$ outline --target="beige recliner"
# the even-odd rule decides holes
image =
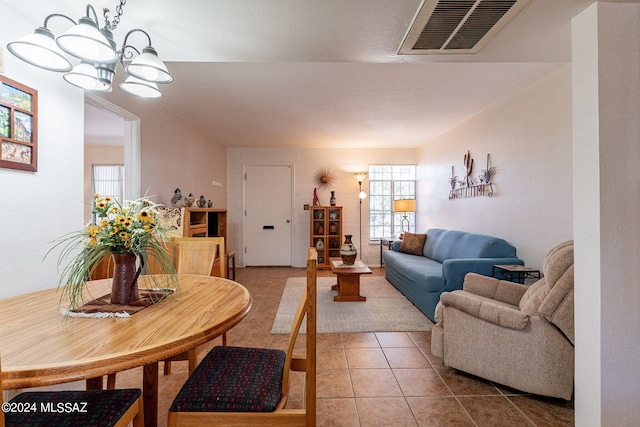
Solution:
[[[544,277],[531,286],[527,286],[471,273],[465,277],[463,290],[443,293],[435,312],[436,324],[433,329],[431,346],[433,355],[443,358],[445,365],[525,392],[571,400],[574,386],[574,270],[573,241],[568,241],[557,246],[548,253],[543,264]]]

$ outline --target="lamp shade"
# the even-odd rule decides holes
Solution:
[[[133,77],[128,77],[125,82],[121,83],[119,86],[122,90],[126,92],[140,97],[147,98],[158,98],[162,96],[162,95],[155,83],[149,82]]]
[[[62,35],[56,39],[56,43],[62,50],[71,55],[87,62],[94,63],[115,63],[118,59],[118,55],[105,36],[100,31],[94,21],[87,17],[79,18],[79,23],[69,29]]]
[[[414,199],[402,199],[398,200],[394,200],[394,212],[416,212],[416,200]]]
[[[58,47],[51,31],[43,27],[39,27],[33,33],[22,37],[18,40],[7,45],[8,50],[14,55],[24,61],[32,65],[48,70],[58,72],[66,72],[72,70],[72,65],[65,56],[63,51]]]
[[[359,183],[362,183],[366,177],[367,176],[367,172],[355,172],[354,175],[356,179]]]
[[[142,53],[133,59],[133,61],[124,69],[128,74],[134,77],[155,83],[169,83],[173,81],[173,77],[169,73],[164,63],[158,58],[157,53],[152,47],[149,46],[144,48]]]

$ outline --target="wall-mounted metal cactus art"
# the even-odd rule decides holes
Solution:
[[[465,173],[466,171],[465,177],[465,181],[467,186],[471,186],[472,180],[471,176],[473,169],[473,165],[474,161],[471,157],[469,149],[467,153],[467,154],[464,155],[464,159]]]
[[[470,153],[469,149],[463,158],[463,163],[465,170],[464,180],[458,181],[457,177],[454,173],[454,165],[449,180],[451,187],[449,195],[449,201],[458,198],[463,198],[481,196],[485,195],[491,197],[494,195],[491,179],[496,170],[494,167],[489,167],[489,154],[487,154],[487,169],[483,169],[481,174],[478,178],[478,184],[476,184],[476,179],[472,176],[474,164],[474,161]]]

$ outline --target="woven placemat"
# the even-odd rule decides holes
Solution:
[[[175,292],[174,288],[161,290],[157,289],[155,290],[139,290],[139,300],[126,305],[116,304],[112,304],[110,298],[112,294],[108,294],[85,303],[82,307],[74,310],[66,310],[62,313],[67,316],[76,317],[96,317],[100,318],[107,317],[128,317],[147,307],[157,303],[161,301],[169,295]]]

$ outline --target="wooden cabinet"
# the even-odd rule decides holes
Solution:
[[[227,221],[226,217],[227,213],[226,209],[208,208],[185,208],[184,215],[183,237],[224,237],[226,242],[227,232]]]
[[[310,208],[310,244],[315,247],[318,252],[318,268],[330,268],[330,264],[329,257],[340,257],[340,252],[342,232],[342,224],[343,220],[342,213],[342,207],[330,207],[314,206]]]

